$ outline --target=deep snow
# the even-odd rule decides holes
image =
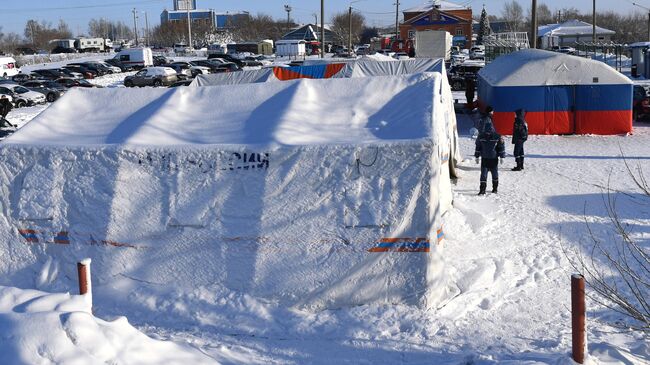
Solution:
[[[632,197],[617,192],[622,217],[636,228],[639,238],[648,239],[648,205],[639,205],[639,195],[627,175],[620,151],[632,162],[650,172],[650,124],[636,123],[632,136],[533,136],[526,144],[526,169],[522,172],[510,172],[515,160],[509,157],[501,170],[500,193],[477,198],[479,172],[471,157],[474,141],[470,138],[471,116],[460,113],[459,118],[462,154],[466,159],[460,166],[461,176],[454,188],[455,207],[443,217],[445,224],[444,256],[456,296],[440,307],[429,310],[397,305],[368,305],[313,313],[283,307],[276,303],[232,292],[215,285],[203,285],[190,290],[182,290],[166,285],[142,283],[126,277],[117,277],[109,284],[94,286],[94,314],[108,323],[85,314],[82,325],[95,347],[104,343],[103,332],[92,326],[112,326],[120,336],[131,333],[126,323],[109,325],[120,316],[126,316],[132,325],[156,340],[168,340],[185,346],[171,350],[136,335],[145,359],[159,359],[166,364],[188,362],[171,356],[197,356],[198,351],[223,364],[570,364],[570,266],[559,245],[587,250],[589,241],[585,218],[599,237],[608,237],[608,218],[602,202],[603,187],[610,181],[612,188]],[[61,356],[48,360],[38,349],[63,348],[80,352],[85,347],[63,339],[65,323],[52,319],[54,315],[83,312],[80,308],[63,310],[53,305],[44,306],[38,311],[17,311],[24,302],[15,296],[41,295],[9,288],[0,291],[0,346],[18,347],[23,354],[10,358],[7,363],[79,363],[79,358]],[[650,364],[650,347],[647,336],[607,326],[602,320],[617,320],[617,315],[588,300],[588,364]],[[39,288],[52,292],[74,292],[74,276],[48,282],[56,270],[66,271],[55,262],[45,262],[41,272],[24,272],[24,279],[2,285],[25,288]],[[20,124],[29,120],[43,107],[14,110],[8,118]],[[127,351],[115,363],[143,363]],[[30,333],[52,333],[60,336],[30,336]],[[129,341],[116,341],[113,346],[127,345]],[[7,262],[19,258],[2,256],[2,261]],[[23,320],[15,320],[16,313],[21,313]],[[108,357],[94,357],[99,363]]]

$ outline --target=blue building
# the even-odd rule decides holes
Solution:
[[[173,10],[169,10],[165,9],[161,14],[161,25],[170,22],[174,22],[187,21],[188,15],[193,23],[198,22],[203,22],[210,25],[216,29],[224,29],[236,27],[241,21],[251,16],[247,11],[235,12],[216,12],[212,9],[196,9],[196,0],[173,0]]]

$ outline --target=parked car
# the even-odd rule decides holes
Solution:
[[[0,76],[5,77],[10,77],[20,73],[20,69],[17,65],[16,60],[12,57],[0,57]]]
[[[153,56],[153,65],[156,66],[161,66],[167,64],[173,63],[174,61],[173,59],[169,59],[164,56],[160,55],[155,55],[157,56]]]
[[[21,83],[28,80],[34,79],[34,78],[31,74],[27,74],[21,73],[11,77],[11,80],[15,82],[20,84]]]
[[[467,79],[471,79],[475,81],[478,73],[485,65],[484,62],[466,61],[460,64],[452,66],[449,70],[447,76],[452,89],[456,91],[465,89]]]
[[[67,88],[76,87],[84,87],[89,88],[100,87],[102,87],[97,85],[90,83],[84,79],[77,79],[65,77],[58,79],[54,81],[64,86]]]
[[[249,66],[249,61],[242,60],[232,56],[233,55],[227,54],[212,54],[208,56],[208,59],[212,60],[213,59],[220,59],[224,62],[230,62],[235,63],[238,67],[242,67]]]
[[[90,70],[95,72],[98,76],[103,76],[112,73],[112,71],[104,66],[100,64],[94,63],[83,62],[79,63],[70,63],[67,65],[72,66],[82,66]]]
[[[633,120],[642,120],[650,118],[650,85],[643,85],[635,84],[633,88]]]
[[[38,70],[34,70],[31,72],[36,78],[48,80],[55,80],[62,77],[68,76],[64,73],[58,70],[54,69],[40,69]]]
[[[108,58],[110,59],[105,59],[104,62],[112,66],[117,67],[122,71],[120,72],[125,72],[130,71],[135,69],[133,65],[127,64],[122,62],[118,59],[112,58]]]
[[[272,62],[262,55],[255,55],[251,56],[244,57],[244,61],[246,61],[250,63],[256,63],[258,67],[259,66],[268,66],[272,64]]]
[[[177,61],[172,63],[173,64],[181,66],[184,70],[189,70],[189,76],[194,77],[195,77],[200,74],[206,74],[210,73],[210,69],[209,67],[201,66],[192,62],[181,61]]]
[[[188,79],[192,77],[191,72],[191,70],[186,66],[178,64],[163,64],[165,65],[161,65],[161,67],[167,67],[171,68],[175,70],[177,74],[177,78],[180,80],[184,80]]]
[[[222,65],[227,63],[229,63],[221,59],[208,59],[206,60],[196,60],[189,62],[191,65],[200,67],[204,67],[208,69],[209,69],[209,71],[213,73],[218,72],[218,68]]]
[[[115,66],[102,61],[87,61],[86,64],[97,65],[99,65],[104,68],[109,70],[111,74],[112,73],[120,73],[122,72],[121,68]]]
[[[176,82],[169,86],[171,88],[182,86],[188,86],[194,81],[190,79],[185,79],[187,80],[180,80]]]
[[[31,80],[21,84],[26,88],[32,91],[41,93],[46,96],[46,100],[49,102],[54,102],[66,92],[66,88],[62,85],[59,84],[54,81]]]
[[[475,46],[470,49],[470,55],[469,53],[470,59],[475,59],[479,58],[484,59],[485,55],[485,52],[483,47],[481,46]]]
[[[61,68],[55,70],[61,72],[66,75],[63,77],[68,77],[81,79],[85,78],[84,74],[81,72],[76,71],[71,69]]]
[[[2,84],[0,87],[0,94],[4,94],[12,97],[14,101],[14,106],[18,108],[26,106],[30,106],[38,104],[44,104],[46,101],[46,97],[41,93],[35,92],[28,89],[20,85],[16,84]]]
[[[560,46],[562,47],[558,47],[555,51],[561,53],[567,54],[574,55],[576,52],[575,48],[568,46]]]
[[[157,87],[162,86],[168,86],[179,80],[174,69],[167,67],[147,67],[131,76],[127,76],[124,80],[124,85],[128,87],[139,86],[153,86]]]
[[[234,63],[232,63],[226,62],[228,63],[223,63],[218,66],[213,72],[214,73],[220,73],[233,72],[242,71],[242,69]]]
[[[85,66],[79,65],[67,65],[62,67],[63,70],[67,70],[71,72],[74,72],[82,74],[84,79],[92,79],[98,76],[97,72],[92,70]]]

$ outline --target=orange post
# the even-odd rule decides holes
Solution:
[[[79,291],[80,295],[84,295],[89,293],[91,287],[90,282],[90,267],[91,259],[85,259],[77,263],[78,276],[79,280]]]
[[[580,364],[584,364],[585,348],[585,333],[586,329],[585,322],[586,305],[585,300],[585,286],[584,277],[578,273],[571,276],[571,301],[572,323],[572,357],[574,361]]]

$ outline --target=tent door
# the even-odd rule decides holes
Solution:
[[[572,134],[575,130],[575,105],[576,95],[575,86],[547,86],[545,89],[545,134]]]

